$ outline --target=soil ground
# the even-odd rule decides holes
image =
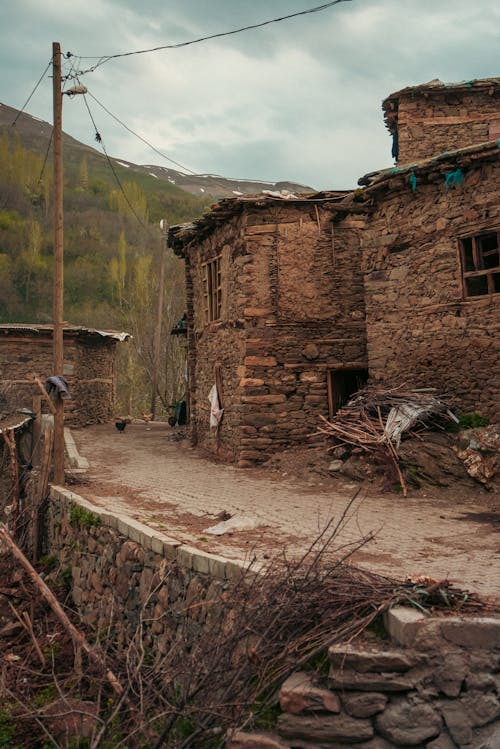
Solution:
[[[72,432],[80,453],[91,462],[87,474],[75,476],[73,490],[110,511],[131,516],[178,539],[205,550],[238,559],[271,558],[284,553],[290,556],[305,551],[326,528],[328,534],[338,526],[331,554],[342,555],[352,551],[351,563],[381,574],[397,577],[424,575],[451,582],[489,596],[500,597],[500,497],[469,479],[449,478],[438,486],[419,482],[419,487],[410,488],[408,498],[391,490],[375,475],[363,475],[363,466],[358,466],[352,478],[342,475],[332,477],[328,472],[329,458],[322,446],[286,451],[273,458],[268,467],[257,469],[242,469],[214,462],[189,445],[185,432],[162,423],[132,423],[120,434],[111,423]],[[230,516],[228,524],[237,523],[241,526],[216,537],[206,530]],[[367,541],[355,551],[362,538]]]

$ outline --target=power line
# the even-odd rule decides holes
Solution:
[[[83,99],[95,131],[95,139],[101,147],[106,158],[108,165],[112,172],[116,182],[126,202],[132,213],[143,228],[146,228],[146,226],[137,213],[131,203],[123,187],[106,149],[100,133],[97,128],[95,121],[89,106],[86,95],[84,93]]]
[[[272,24],[281,22],[292,18],[320,12],[343,2],[349,2],[353,0],[333,0],[318,6],[250,25],[224,32],[215,33],[187,41],[173,44],[163,45],[152,48],[110,55],[92,56],[77,56],[79,60],[87,60],[98,59],[97,63],[86,70],[78,72],[80,76],[93,71],[110,60],[135,55],[143,54],[168,49],[176,49],[203,42],[209,40],[224,37],[259,28]],[[75,56],[71,52],[67,52],[66,56],[68,59]]]
[[[163,158],[179,167],[179,168],[195,177],[200,176],[199,172],[194,171],[177,161],[168,156],[152,144],[145,138],[133,130],[114,114],[88,90],[87,91],[88,95],[111,117],[129,132],[136,137]],[[215,186],[216,184],[226,192],[228,191],[228,185],[220,181],[213,175],[209,175],[209,176]],[[246,181],[244,179],[234,178],[226,178],[229,180],[236,182]]]
[[[20,116],[21,115],[39,86],[48,70],[52,64],[52,57],[48,63],[39,79],[25,102],[22,107],[18,112],[14,120],[11,124],[11,127],[15,126],[16,123]]]
[[[184,171],[188,172],[192,175],[197,176],[196,172],[176,161],[165,154],[148,141],[142,136],[134,131],[115,115],[88,90],[88,95],[110,116],[121,125],[129,132],[140,140],[160,156],[178,167]]]

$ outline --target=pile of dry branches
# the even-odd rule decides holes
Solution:
[[[340,549],[334,543],[343,518],[336,522],[332,522],[299,560],[275,559],[265,570],[251,572],[230,588],[220,585],[208,599],[202,597],[180,612],[168,605],[164,615],[180,619],[181,627],[175,626],[167,652],[162,653],[148,634],[153,608],[147,603],[141,612],[139,626],[125,651],[115,648],[113,621],[100,637],[101,668],[85,649],[78,647],[78,639],[47,606],[33,577],[24,573],[9,552],[3,555],[4,571],[11,570],[10,583],[0,591],[0,704],[8,705],[13,745],[40,747],[46,739],[55,747],[69,746],[68,737],[58,731],[62,720],[68,732],[68,719],[86,721],[88,749],[147,746],[151,749],[172,748],[222,747],[229,726],[255,726],[276,702],[276,690],[290,673],[301,666],[317,665],[330,644],[353,640],[390,607],[402,602],[422,608],[443,607],[476,611],[484,606],[477,598],[452,587],[445,581],[402,582],[358,570],[349,564],[349,556],[369,539]],[[42,689],[51,694],[51,705],[39,705],[36,697]],[[111,669],[121,687],[116,690],[106,675]]]
[[[405,497],[408,491],[399,464],[397,451],[403,434],[414,434],[421,430],[435,427],[442,428],[444,422],[456,419],[450,411],[444,397],[437,398],[432,388],[406,390],[402,388],[385,388],[372,386],[359,391],[329,420],[321,416],[322,425],[317,432],[333,440],[330,450],[340,445],[345,445],[351,448],[359,448],[381,462],[390,462],[399,480]]]

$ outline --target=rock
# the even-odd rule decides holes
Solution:
[[[459,701],[444,703],[440,705],[440,709],[450,734],[454,741],[459,745],[471,743],[472,737],[472,729],[469,719]]]
[[[450,653],[444,656],[444,662],[442,666],[434,670],[433,675],[433,681],[437,688],[448,697],[456,697],[460,694],[461,688],[467,674],[467,667],[463,656],[458,653]]]
[[[295,714],[307,711],[326,711],[334,713],[340,713],[340,703],[338,697],[327,690],[314,686],[309,675],[302,672],[298,672],[293,674],[286,680],[281,689],[279,694],[279,698],[281,709],[285,712]]]
[[[283,743],[276,735],[265,733],[246,733],[239,731],[227,740],[225,745],[225,749],[289,749],[289,744]]]
[[[406,651],[394,650],[364,650],[338,645],[334,645],[329,648],[329,658],[332,665],[340,669],[352,669],[360,673],[373,672],[403,672],[407,671],[418,662],[416,656],[409,655]]]
[[[342,697],[343,706],[347,713],[353,717],[360,718],[365,718],[370,717],[378,713],[383,711],[387,703],[388,699],[386,695],[381,693],[359,692],[361,693],[345,693]]]
[[[415,700],[397,699],[387,707],[385,711],[376,718],[376,725],[379,732],[386,738],[400,746],[415,746],[428,739],[436,737],[441,732],[442,720],[438,713],[431,705]]]
[[[456,745],[447,734],[441,734],[440,736],[426,745],[426,749],[456,749]]]
[[[365,741],[373,737],[374,731],[370,721],[366,720],[358,720],[346,715],[301,716],[286,714],[281,714],[278,719],[278,732],[286,738],[294,738],[304,739],[311,742],[339,740],[349,743],[353,743],[357,741]]]
[[[343,466],[343,461],[339,459],[330,462],[328,469],[329,472],[333,473],[341,471],[341,470]]]
[[[404,677],[397,673],[359,673],[355,671],[345,670],[334,670],[332,666],[329,676],[328,681],[330,688],[342,690],[343,689],[373,692],[388,692],[409,691],[414,688],[414,684],[413,680]]]
[[[468,619],[455,617],[451,617],[442,619],[440,624],[443,637],[448,641],[458,646],[473,649],[492,649],[500,647],[500,618],[488,617],[476,617]]]
[[[500,716],[500,700],[493,694],[469,694],[459,701],[468,715],[472,727],[481,727],[491,722]]]

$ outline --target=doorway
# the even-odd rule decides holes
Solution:
[[[340,368],[328,370],[328,376],[327,380],[328,390],[328,409],[330,417],[334,415],[349,399],[353,394],[364,387],[368,379],[368,369],[364,368]]]

